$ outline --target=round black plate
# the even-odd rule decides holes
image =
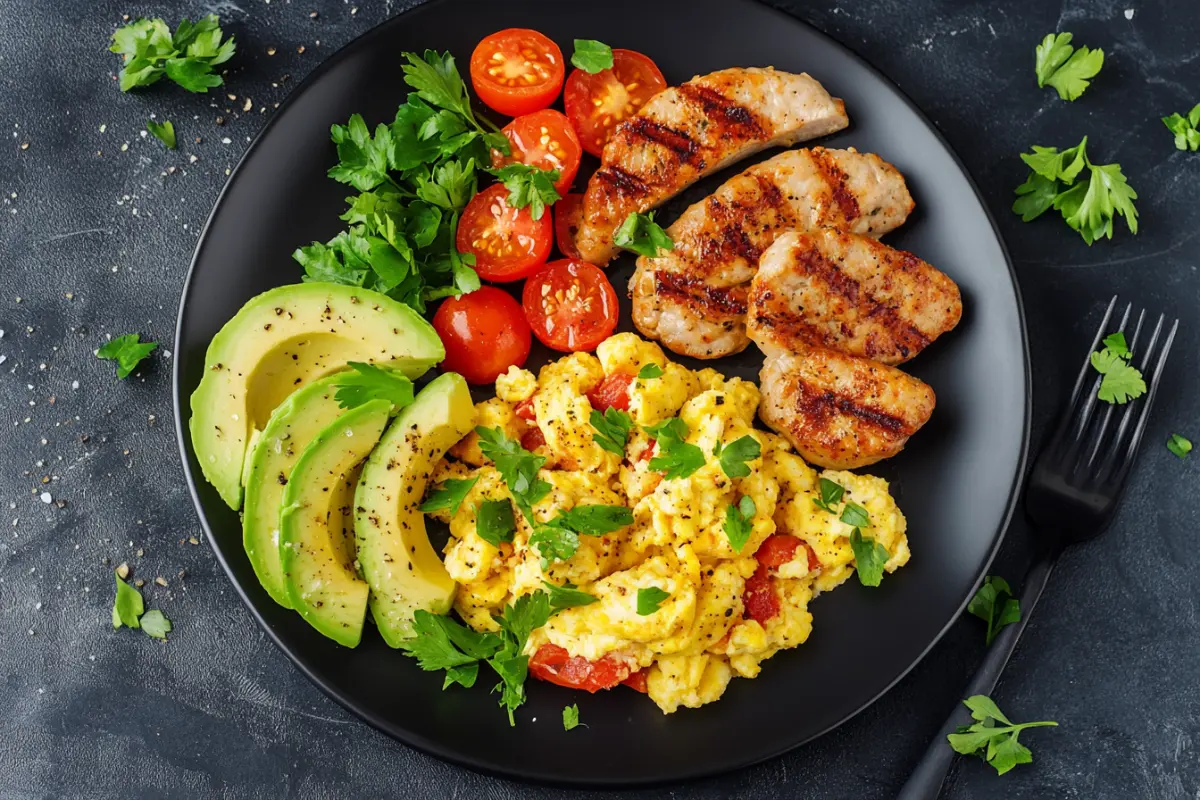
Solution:
[[[995,552],[1014,504],[1027,447],[1030,382],[1021,305],[1004,247],[969,176],[933,127],[896,87],[849,51],[806,25],[749,0],[557,2],[465,2],[441,0],[387,22],[332,57],[297,89],[252,146],[229,181],[200,241],[182,300],[176,346],[176,416],[189,483],[212,546],[243,598],[277,644],[324,691],[367,721],[409,745],[477,769],[533,780],[610,785],[674,780],[717,773],[777,755],[833,728],[879,697],[914,665],[959,614]],[[475,688],[441,691],[441,675],[424,673],[369,630],[357,651],[341,648],[309,628],[299,616],[274,604],[259,586],[242,548],[239,521],[201,477],[186,435],[185,402],[199,381],[208,341],[248,298],[273,286],[299,281],[301,272],[289,255],[299,245],[335,235],[348,190],[324,174],[335,159],[328,126],[361,111],[370,125],[390,119],[407,92],[399,71],[402,50],[450,49],[463,69],[475,44],[487,33],[513,26],[534,27],[555,39],[569,56],[572,38],[592,38],[652,55],[672,84],[729,65],[765,65],[810,73],[845,101],[852,127],[820,144],[876,152],[906,174],[919,210],[889,241],[939,266],[961,285],[966,311],[961,325],[909,366],[938,392],[937,412],[902,455],[871,470],[889,478],[908,522],[913,561],[874,590],[850,583],[812,603],[815,630],[807,644],[772,658],[756,680],[735,679],[719,703],[666,716],[644,697],[625,688],[590,696],[530,680],[529,699],[511,730],[485,673]],[[761,357],[751,352],[715,363],[725,373],[754,377]],[[729,174],[712,177],[663,210],[666,222]],[[563,733],[560,709],[575,701],[588,727]],[[612,268],[614,284],[622,288],[633,265],[627,257]],[[531,364],[541,364],[547,354],[535,351]]]

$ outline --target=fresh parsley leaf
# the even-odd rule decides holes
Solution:
[[[1186,117],[1178,113],[1174,113],[1161,119],[1174,136],[1175,149],[1197,151],[1200,147],[1200,104],[1196,104],[1191,110]]]
[[[714,446],[713,455],[717,458],[725,474],[730,478],[739,478],[749,476],[751,471],[746,462],[761,457],[761,447],[756,438],[751,435],[747,434],[727,445],[718,440]]]
[[[1098,399],[1111,404],[1123,404],[1144,394],[1147,388],[1142,375],[1139,370],[1131,365],[1128,360],[1130,356],[1122,335],[1117,348],[1110,347],[1106,338],[1104,350],[1091,353],[1091,365],[1103,376],[1098,393]]]
[[[578,533],[586,535],[601,536],[618,530],[633,523],[633,510],[625,506],[591,504],[578,506],[559,513],[555,519],[555,523]]]
[[[832,514],[837,514],[833,507],[835,504],[840,503],[845,492],[845,488],[835,482],[822,477],[819,480],[818,485],[820,498],[813,500],[814,505]]]
[[[579,711],[577,703],[563,708],[562,717],[564,731],[570,731],[580,725],[579,716]]]
[[[1188,456],[1193,447],[1192,442],[1178,433],[1172,433],[1167,443],[1167,449],[1179,458],[1184,459]]]
[[[1019,198],[1013,203],[1012,210],[1019,215],[1024,222],[1029,222],[1035,219],[1048,210],[1052,208],[1061,186],[1057,181],[1047,179],[1035,172],[1030,174],[1025,182],[1016,188],[1015,192]]]
[[[856,528],[852,531],[850,542],[855,559],[856,570],[861,584],[865,586],[876,587],[880,585],[882,578],[885,564],[890,557],[888,550],[874,539],[869,537],[863,537],[860,529]]]
[[[228,61],[236,50],[232,36],[224,42],[217,15],[209,15],[196,23],[183,19],[173,37],[163,19],[139,19],[117,30],[113,35],[110,51],[122,55],[124,62],[120,75],[120,87],[123,92],[155,83],[164,75],[189,91],[204,92],[223,83],[222,76],[213,73],[213,68]]]
[[[1035,70],[1039,87],[1050,86],[1056,89],[1061,99],[1072,101],[1078,98],[1090,85],[1090,80],[1098,74],[1103,66],[1104,54],[1100,49],[1092,50],[1082,45],[1077,51],[1071,44],[1073,34],[1065,33],[1048,34],[1036,48],[1035,57]]]
[[[447,510],[452,514],[456,514],[461,504],[479,479],[478,475],[468,479],[447,479],[431,492],[420,506],[419,510],[424,513],[430,513],[441,510]]]
[[[574,39],[574,51],[571,58],[572,65],[590,74],[594,74],[613,67],[614,61],[612,48],[604,43],[594,40]]]
[[[536,527],[529,537],[528,544],[537,550],[540,556],[541,570],[546,571],[552,562],[569,560],[578,549],[579,541],[577,533],[559,525],[549,524],[544,524]]]
[[[1119,331],[1105,337],[1102,341],[1106,349],[1125,359],[1129,359],[1131,355],[1123,332]]]
[[[484,500],[476,506],[476,531],[480,538],[497,547],[503,542],[512,542],[515,532],[515,522],[511,503],[507,500]]]
[[[158,345],[154,342],[141,343],[139,334],[127,334],[113,338],[100,347],[96,352],[97,358],[117,361],[117,375],[119,379],[125,379]]]
[[[173,123],[169,121],[159,123],[149,119],[146,124],[148,131],[162,142],[167,148],[172,150],[176,149],[176,136]]]
[[[647,363],[641,367],[637,374],[637,378],[643,380],[654,379],[660,377],[664,374],[662,368],[658,365],[654,363]]]
[[[657,612],[662,602],[668,599],[671,595],[658,587],[650,586],[652,587],[639,588],[637,595],[637,614],[641,616],[646,616]]]
[[[476,427],[475,431],[479,437],[479,444],[482,454],[493,462],[503,478],[518,507],[529,521],[533,522],[532,507],[550,491],[550,484],[537,478],[537,472],[547,460],[522,448],[518,442],[506,438],[501,428]]]
[[[537,591],[523,595],[506,608],[503,614],[495,620],[508,637],[504,647],[514,653],[521,652],[531,632],[545,625],[549,619],[551,611],[549,595],[545,592]]]
[[[650,258],[658,258],[663,251],[674,250],[674,243],[664,229],[653,221],[654,216],[653,212],[647,214],[631,212],[614,233],[613,243],[617,246]]]
[[[507,710],[510,726],[515,726],[514,712],[527,700],[524,686],[528,673],[528,656],[520,655],[503,655],[494,657],[487,662],[502,680],[492,690],[501,694],[500,705]]]
[[[472,663],[458,666],[450,667],[445,670],[445,676],[442,689],[443,691],[453,685],[458,684],[470,689],[475,683],[477,679],[479,670],[479,665],[477,661]]]
[[[510,155],[511,151],[507,140],[490,121],[491,133],[483,128],[473,113],[465,84],[456,68],[453,56],[448,52],[440,54],[432,50],[426,50],[422,56],[411,53],[403,53],[406,64],[402,67],[405,82],[416,91],[420,98],[431,105],[457,114],[484,136],[487,147],[498,150],[504,155]]]
[[[418,610],[414,612],[413,625],[414,637],[401,642],[400,649],[417,660],[423,670],[440,670],[469,665],[481,659],[488,658],[502,647],[500,638],[494,634],[476,632],[447,617],[430,613],[424,610]]]
[[[752,532],[752,521],[757,509],[753,500],[750,496],[744,495],[737,505],[731,504],[727,505],[723,528],[729,543],[734,552],[740,553],[746,544]]]
[[[869,527],[870,524],[868,511],[864,507],[852,501],[847,501],[839,517],[840,521],[852,527],[860,528]]]
[[[385,399],[392,403],[396,411],[411,404],[415,398],[412,381],[398,371],[378,367],[367,363],[350,361],[348,365],[352,369],[343,373],[336,382],[337,390],[334,396],[340,407],[345,409],[354,408],[374,399]]]
[[[112,622],[114,629],[119,628],[123,626],[136,629],[140,627],[139,619],[144,613],[144,604],[142,596],[139,591],[114,574],[116,585],[116,591],[114,605],[112,611]]]
[[[987,576],[968,605],[967,609],[969,613],[987,622],[986,643],[990,645],[1000,629],[1007,625],[1020,620],[1020,603],[1014,596],[1007,582],[999,576]]]
[[[969,755],[978,755],[994,767],[999,774],[1004,774],[1018,764],[1032,762],[1031,751],[1017,741],[1020,732],[1026,728],[1048,726],[1057,726],[1058,722],[1048,721],[1014,724],[1002,714],[994,702],[985,695],[976,695],[964,700],[964,704],[971,710],[973,719],[978,720],[974,724],[959,728],[957,732],[947,736],[950,745],[958,753]]]
[[[685,422],[676,416],[652,426],[644,426],[643,430],[649,435],[655,438],[658,446],[658,455],[652,457],[648,465],[650,469],[664,474],[667,479],[688,477],[705,465],[704,452],[697,446],[684,441],[689,431]]]
[[[328,176],[342,183],[348,184],[361,191],[369,191],[388,181],[389,154],[393,146],[391,130],[387,125],[379,124],[373,137],[362,116],[354,113],[345,126],[336,124],[331,126],[331,137],[337,148],[339,163],[328,171]]]
[[[159,609],[153,609],[146,612],[140,619],[140,626],[144,633],[154,638],[165,640],[167,635],[172,629],[172,624]]]
[[[569,584],[560,587],[548,581],[543,580],[549,595],[550,608],[554,611],[587,605],[598,602],[598,598]]]
[[[619,456],[623,456],[630,432],[633,426],[630,414],[610,406],[603,414],[597,410],[592,410],[589,416],[589,421],[594,431],[593,439],[598,446]]]
[[[497,169],[488,170],[510,191],[505,201],[509,207],[516,209],[529,207],[531,216],[535,220],[541,220],[546,208],[562,198],[555,187],[555,182],[559,180],[561,174],[556,170],[546,170],[520,163],[511,163]]]

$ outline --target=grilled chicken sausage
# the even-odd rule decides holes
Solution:
[[[850,469],[869,465],[899,453],[911,435],[927,422],[935,406],[935,394],[927,384],[892,367],[818,347],[806,347],[794,353],[780,351],[768,357],[760,373],[762,399],[758,414],[767,425],[790,441],[806,462],[828,468]]]
[[[603,150],[601,166],[590,180],[583,201],[582,223],[575,242],[584,260],[604,266],[616,253],[612,234],[631,212],[644,212],[663,203],[699,179],[769,146],[784,146],[826,135],[849,125],[842,101],[831,97],[821,84],[806,74],[794,74],[767,68],[732,68],[697,77],[680,86],[668,88],[651,98],[635,116],[619,125]]]
[[[887,364],[900,364],[912,358],[936,338],[956,326],[963,312],[959,288],[949,277],[910,253],[897,250],[871,238],[826,227],[806,232],[784,232],[761,256],[757,273],[752,282],[748,302],[747,327],[749,337],[766,352],[800,349],[804,345],[820,346]]]
[[[712,196],[690,207],[668,230],[675,248],[656,259],[641,257],[630,284],[634,324],[647,337],[658,340],[674,352],[707,360],[742,351],[748,343],[745,320],[749,287],[761,255],[783,232],[829,226],[867,236],[880,236],[904,223],[914,204],[901,173],[876,155],[817,147],[786,152],[755,165],[723,184]]]

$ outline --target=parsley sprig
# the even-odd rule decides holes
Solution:
[[[850,543],[854,556],[856,572],[862,585],[876,587],[880,585],[886,563],[890,557],[888,549],[872,537],[862,535],[862,529],[870,526],[869,513],[864,507],[847,499],[839,512],[836,506],[844,500],[845,488],[833,481],[822,477],[818,482],[819,498],[814,498],[813,503],[816,507],[837,516],[842,523],[852,527]]]
[[[124,64],[119,76],[120,89],[124,92],[153,84],[165,76],[190,92],[202,93],[223,84],[223,78],[212,69],[226,62],[234,55],[236,48],[233,38],[224,39],[217,15],[211,14],[194,23],[183,18],[173,35],[163,19],[138,19],[117,30],[113,35],[110,51],[123,56]]]
[[[558,170],[547,170],[521,163],[512,163],[490,171],[509,192],[506,202],[509,207],[516,209],[529,207],[532,220],[540,220],[545,213],[545,209],[560,200],[561,196],[555,187],[555,183],[561,176]]]
[[[652,470],[663,473],[666,479],[688,477],[705,465],[705,455],[701,448],[685,441],[689,431],[687,424],[681,418],[673,417],[651,426],[643,426],[643,430],[657,441],[658,454],[651,458],[648,466]]]
[[[659,610],[661,603],[672,597],[669,593],[655,586],[638,588],[636,603],[636,610],[638,615],[643,616],[651,615]]]
[[[998,576],[987,576],[968,605],[967,609],[969,613],[987,622],[986,642],[989,646],[1002,627],[1020,620],[1020,607],[1019,600],[1015,598],[1007,581]]]
[[[163,143],[168,149],[172,150],[176,149],[176,135],[173,123],[169,120],[159,123],[154,120],[148,120],[146,124],[148,132],[153,135]]]
[[[1018,742],[1018,735],[1027,728],[1049,726],[1057,726],[1058,722],[1046,721],[1014,724],[1002,713],[991,699],[984,695],[975,695],[963,701],[977,722],[969,726],[960,727],[958,731],[947,736],[950,745],[958,753],[979,756],[996,769],[997,773],[1002,775],[1018,764],[1032,763],[1032,755],[1029,749]]]
[[[749,476],[751,471],[746,462],[759,458],[761,454],[761,446],[755,437],[747,434],[725,446],[720,440],[714,445],[713,454],[718,460],[725,474],[731,478],[737,478]]]
[[[674,243],[664,229],[654,222],[654,213],[645,213],[631,212],[614,233],[613,240],[614,245],[650,258],[657,258],[665,251],[674,250]]]
[[[600,536],[617,531],[633,522],[633,510],[624,506],[589,504],[578,506],[560,513],[552,519],[535,527],[529,539],[529,544],[539,552],[542,570],[547,570],[552,562],[567,560],[576,553],[579,545],[579,535]]]
[[[114,629],[125,627],[140,629],[149,636],[163,640],[172,629],[170,620],[158,609],[145,610],[143,597],[138,590],[124,581],[119,574],[114,574],[116,585],[116,591],[111,618]]]
[[[1166,444],[1168,450],[1182,460],[1186,458],[1193,449],[1193,445],[1191,441],[1185,437],[1176,433],[1172,433]]]
[[[468,479],[448,479],[435,488],[426,498],[419,508],[422,513],[429,513],[447,509],[452,514],[456,514],[460,506],[479,479],[478,475]]]
[[[1200,103],[1190,110],[1186,116],[1176,113],[1162,118],[1163,123],[1174,136],[1174,144],[1177,150],[1200,151]]]
[[[595,443],[603,449],[623,457],[633,423],[629,414],[611,406],[603,412],[593,409],[589,416],[589,421],[594,431],[593,436]]]
[[[1087,136],[1079,144],[1061,152],[1055,147],[1032,146],[1033,153],[1022,154],[1021,158],[1032,170],[1026,181],[1014,191],[1018,196],[1011,209],[1026,222],[1032,221],[1051,208],[1058,210],[1069,227],[1078,232],[1089,246],[1099,238],[1112,238],[1114,218],[1119,215],[1123,217],[1131,233],[1136,234],[1138,229],[1138,214],[1133,202],[1139,196],[1128,184],[1119,164],[1094,165],[1086,155]],[[1076,183],[1086,166],[1089,180]]]
[[[542,499],[551,489],[551,485],[536,476],[547,459],[522,448],[518,442],[507,438],[500,427],[488,428],[480,426],[475,429],[482,454],[493,462],[504,480],[518,508],[530,523],[534,522],[532,506]]]
[[[594,40],[574,39],[574,49],[571,59],[572,65],[590,74],[595,74],[613,67],[614,61],[612,48],[602,42]]]
[[[1102,350],[1092,353],[1090,357],[1092,366],[1103,376],[1098,392],[1098,399],[1111,404],[1123,404],[1144,394],[1147,389],[1141,372],[1129,363],[1131,356],[1122,331],[1106,336],[1103,342],[1105,346]]]
[[[375,399],[385,399],[392,403],[394,410],[399,410],[411,404],[414,399],[414,391],[412,381],[398,371],[378,367],[367,363],[351,361],[347,363],[351,369],[343,373],[336,383],[337,389],[334,396],[340,407],[346,409],[353,408]]]
[[[723,528],[730,545],[734,552],[740,553],[746,544],[752,532],[753,518],[757,511],[756,505],[751,497],[747,495],[742,497],[737,504],[727,504]]]
[[[1077,49],[1071,45],[1072,33],[1065,33],[1048,34],[1036,48],[1035,57],[1035,70],[1039,87],[1050,86],[1056,89],[1061,99],[1071,101],[1076,99],[1090,86],[1090,80],[1100,72],[1104,61],[1104,52],[1100,49],[1091,50],[1084,45]]]
[[[115,360],[117,364],[117,375],[119,379],[125,379],[158,345],[154,342],[140,342],[140,335],[135,333],[115,337],[107,342],[96,351],[96,356],[101,359],[108,360]]]

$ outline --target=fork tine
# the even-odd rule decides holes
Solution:
[[[1164,368],[1178,330],[1179,321],[1177,318],[1172,324],[1162,348],[1154,365],[1152,374],[1136,425],[1127,445],[1122,449],[1121,438],[1132,416],[1132,405],[1127,411],[1104,464],[1106,468],[1120,456],[1112,479],[1118,487],[1124,480],[1131,468],[1145,431],[1151,409],[1164,372]],[[1153,354],[1153,346],[1165,321],[1161,315],[1151,345],[1147,350],[1142,360],[1141,368],[1144,375],[1149,361]],[[1106,469],[1102,469],[1097,475],[1103,475]]]
[[[1092,342],[1076,380],[1071,394],[1060,421],[1044,451],[1044,456],[1048,456],[1052,453],[1056,453],[1075,416],[1073,412],[1077,405],[1082,394],[1084,382],[1088,375],[1090,364],[1090,353],[1095,351],[1109,323],[1118,299],[1115,294],[1110,301]]]
[[[1093,417],[1093,413],[1097,406],[1097,394],[1102,376],[1094,373],[1091,367],[1091,353],[1095,351],[1108,328],[1110,314],[1106,313],[1086,357],[1073,393],[1071,404],[1064,415],[1062,425],[1053,443],[1056,447],[1068,431],[1072,432],[1070,439],[1063,445],[1059,456],[1064,464],[1074,465],[1085,442],[1085,436]],[[1127,304],[1117,329],[1124,329],[1132,312],[1132,304]],[[1085,382],[1089,375],[1094,376],[1090,383],[1090,391],[1082,395]],[[1115,296],[1110,306],[1110,312],[1117,298]]]
[[[1111,420],[1116,410],[1113,405],[1108,404],[1104,411],[1098,430],[1091,438],[1093,443],[1085,464],[1090,467],[1095,460],[1104,442],[1104,438]],[[1131,353],[1136,353],[1147,311],[1143,308],[1138,315],[1134,330],[1127,343],[1128,348]],[[1162,325],[1162,316],[1155,330],[1146,353],[1152,352]],[[1119,428],[1118,437],[1124,429],[1124,422]],[[1124,318],[1120,330],[1125,332]],[[1143,362],[1150,356],[1143,356]],[[1129,313],[1127,308],[1126,319]]]

